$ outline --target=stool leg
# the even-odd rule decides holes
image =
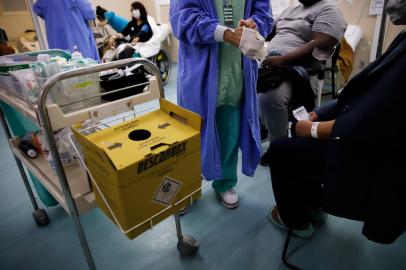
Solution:
[[[323,88],[324,82],[323,80],[319,80],[318,87],[317,96],[316,103],[316,107],[320,107],[321,103],[322,92]]]
[[[23,166],[20,160],[13,154],[16,163],[23,181],[25,187],[29,196],[31,202],[33,206],[34,210],[36,210],[39,208],[34,196],[34,194],[30,185]],[[6,135],[8,140],[12,139],[12,135],[10,129],[6,120],[3,112],[1,108],[0,109],[0,120],[4,129]]]
[[[287,261],[287,252],[290,241],[292,234],[292,230],[289,230],[287,237],[285,241],[282,256],[282,260],[284,265],[290,269],[297,270],[301,270],[301,269],[291,264]]]
[[[335,68],[331,70],[331,74],[332,88],[332,98],[335,99],[337,98],[336,87],[335,75],[336,70]]]

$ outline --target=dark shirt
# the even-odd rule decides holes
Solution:
[[[138,26],[136,20],[131,20],[123,30],[121,33],[122,33],[124,37],[130,36],[130,41],[137,37],[139,38],[139,42],[145,42],[149,40],[152,36],[153,34],[152,29],[148,22],[144,22]]]
[[[406,32],[402,32],[383,55],[367,67],[350,81],[342,92],[335,107],[331,105],[330,114],[331,119],[336,119],[332,132],[332,137],[337,139],[329,141],[326,172],[323,187],[325,200],[324,209],[331,214],[338,216],[364,221],[363,233],[368,239],[381,243],[393,243],[406,229],[406,184],[405,163],[406,141],[404,137],[406,133],[406,127],[404,123],[404,109],[406,105],[406,76],[404,76],[406,63]]]

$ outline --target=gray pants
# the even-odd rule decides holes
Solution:
[[[258,98],[260,109],[261,120],[268,130],[268,138],[270,141],[273,140],[288,137],[289,113],[289,105],[291,100],[292,94],[292,85],[290,81],[283,81],[278,87],[274,89],[270,89],[267,92],[258,94]],[[316,76],[312,76],[310,80],[313,90],[317,90],[318,84],[318,80]]]

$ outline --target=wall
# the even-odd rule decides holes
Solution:
[[[353,74],[358,73],[360,69],[364,68],[369,62],[370,55],[375,26],[376,22],[376,16],[369,16],[369,12],[370,0],[357,0],[350,4],[346,1],[342,1],[338,6],[342,12],[348,24],[358,25],[362,28],[363,32],[363,37],[359,44],[356,52],[354,58],[354,69]]]
[[[392,24],[388,17],[388,21],[385,40],[384,45],[384,49],[387,49],[390,44],[394,39],[397,35],[399,33],[406,28],[405,26],[396,26]]]
[[[99,5],[103,7],[108,10],[114,11],[116,14],[120,15],[129,19],[131,18],[130,10],[130,6],[133,0],[121,0],[118,6],[116,1],[106,0],[91,0],[92,4],[95,6]],[[149,14],[153,17],[159,22],[158,13],[159,11],[161,18],[161,23],[165,23],[169,24],[169,5],[167,4],[159,5],[155,5],[156,1],[152,0],[137,0],[144,4]],[[164,47],[168,51],[171,56],[172,61],[177,62],[178,46],[178,41],[171,36],[170,38],[171,42],[171,46],[168,46],[165,42]]]
[[[106,10],[113,11],[117,14],[128,19],[131,19],[131,15],[130,10],[131,4],[136,0],[119,0],[121,1],[114,0],[116,1],[110,0],[91,0],[91,2],[95,8],[98,4],[99,5],[106,9]],[[155,4],[153,0],[138,0],[136,1],[140,2],[146,7],[148,14],[155,18],[156,17],[156,13]]]
[[[370,54],[376,21],[377,16],[369,16],[369,12],[370,0],[353,0],[351,4],[346,1],[339,1],[338,7],[342,12],[348,24],[358,24],[363,29],[364,33],[363,39],[361,40],[355,55],[354,64],[354,74],[355,74],[369,63]],[[390,23],[388,23],[387,33],[384,45],[384,50],[386,48],[403,27],[395,27]],[[169,23],[169,5],[162,5],[158,8],[161,16],[162,23]],[[177,57],[178,42],[172,37],[172,46],[168,49],[171,55],[173,61],[176,61]],[[297,0],[291,0],[291,5],[297,4]],[[154,2],[160,2],[159,0]],[[153,3],[152,0],[149,2]]]
[[[351,1],[339,1],[338,7],[342,12],[348,24],[353,24],[358,25],[362,28],[363,32],[363,37],[359,44],[356,52],[354,56],[354,68],[353,75],[357,73],[368,64],[369,64],[370,60],[371,49],[377,16],[369,16],[369,9],[371,0],[352,0],[352,4]],[[400,31],[403,27],[395,27],[389,22],[387,27],[384,45],[385,50],[394,38]],[[298,0],[292,0],[293,2]]]
[[[178,40],[173,37],[173,35],[170,36],[171,46],[169,46],[166,44],[165,43],[164,47],[169,53],[173,62],[177,62],[178,52],[179,44]],[[161,22],[163,23],[170,24],[169,19],[169,5],[161,5],[159,8],[161,16]]]
[[[24,34],[24,31],[28,29],[34,29],[33,23],[30,15],[27,11],[27,13],[11,14],[0,14],[0,27],[4,29],[6,32],[10,41],[14,41],[19,37]]]
[[[354,70],[354,74],[369,63],[370,50],[372,42],[376,20],[376,16],[368,16],[370,0],[353,0],[352,4],[342,0],[338,6],[342,11],[346,20],[350,24],[355,24],[359,23],[364,32],[364,36],[360,43],[355,55]],[[0,14],[0,24],[7,32],[10,39],[14,39],[22,35],[25,30],[34,28],[29,12],[25,14],[14,14],[8,15],[4,14]],[[130,6],[133,0],[122,0],[118,1],[106,0],[91,0],[93,6],[100,5],[109,10],[115,11],[118,14],[129,19],[131,18],[130,10]],[[154,4],[166,1],[148,0],[138,0],[145,5],[150,15],[158,20],[158,13],[160,13],[162,23],[169,23],[169,5],[165,4],[158,6]],[[396,27],[388,22],[387,34],[383,48],[386,48],[401,29],[405,27]],[[178,42],[171,36],[171,47],[166,46],[171,55],[173,61],[177,61]],[[297,0],[291,0],[292,4]],[[363,11],[364,4],[366,5]]]

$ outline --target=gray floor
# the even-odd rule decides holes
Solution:
[[[195,236],[201,244],[199,253],[193,258],[181,258],[176,249],[176,235],[173,219],[170,218],[134,240],[128,240],[97,208],[81,217],[82,222],[98,269],[166,269],[225,269],[286,269],[282,264],[280,258],[285,233],[273,227],[266,218],[267,211],[274,202],[270,180],[269,171],[263,167],[259,167],[254,178],[249,178],[240,174],[238,189],[241,199],[241,206],[235,210],[228,210],[219,205],[211,189],[206,186],[202,197],[182,220],[184,232]],[[47,227],[38,228],[31,217],[32,209],[4,135],[1,130],[0,140],[0,269],[86,269],[86,265],[72,221],[60,207],[47,208],[51,222]],[[305,269],[366,269],[370,270],[391,269],[406,269],[406,235],[402,236],[395,244],[388,246],[376,244],[365,239],[361,234],[363,224],[330,216],[325,225],[318,227],[315,236],[308,240],[293,239],[291,251],[291,261]],[[175,78],[176,74],[173,74],[171,82],[166,88],[167,98],[176,101]]]

